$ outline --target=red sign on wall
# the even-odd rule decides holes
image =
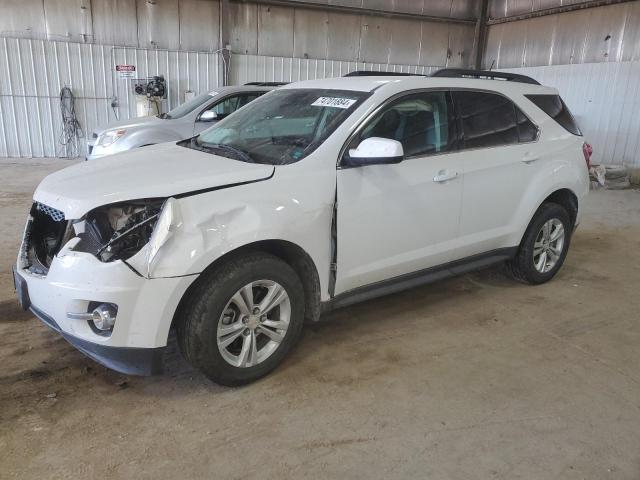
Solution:
[[[135,65],[116,65],[116,71],[118,74],[120,78],[131,78],[135,77],[136,67]]]

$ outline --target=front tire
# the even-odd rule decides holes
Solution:
[[[252,382],[268,374],[280,364],[299,339],[304,319],[304,292],[299,278],[294,270],[286,263],[273,255],[257,252],[239,256],[225,263],[202,278],[190,297],[177,331],[179,347],[189,362],[216,383],[227,386],[238,386]]]
[[[543,203],[535,214],[525,233],[515,257],[506,264],[514,278],[527,284],[541,284],[552,279],[561,267],[566,257],[571,237],[572,225],[568,212],[560,205],[553,203]]]

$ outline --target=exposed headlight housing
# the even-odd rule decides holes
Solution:
[[[160,249],[173,234],[174,230],[181,224],[175,198],[168,198],[164,204],[162,210],[156,223],[148,246],[147,255],[147,276],[150,276],[151,266],[155,257]]]
[[[113,144],[119,139],[126,134],[126,130],[122,129],[118,130],[113,130],[105,132],[99,137],[97,141],[97,145],[101,147],[107,147]]]
[[[136,254],[149,242],[153,235],[166,199],[145,199],[125,202],[99,207],[89,212],[81,223],[73,224],[78,236],[81,240],[72,250],[94,254],[100,261],[109,262],[116,260],[126,260]]]

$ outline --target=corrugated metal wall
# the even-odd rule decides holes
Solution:
[[[132,80],[118,78],[114,71],[115,64],[129,64],[137,66],[136,77],[141,78],[164,74],[169,88],[164,110],[173,108],[184,101],[184,91],[190,90],[200,94],[223,84],[221,55],[213,53],[136,48],[0,37],[0,156],[34,157],[51,156],[65,156],[70,153],[60,144],[61,116],[58,94],[63,86],[69,86],[76,97],[76,114],[85,134],[116,118],[130,118],[136,115],[135,96],[132,90]],[[233,55],[231,59],[230,84],[240,84],[252,81],[289,81],[340,76],[357,69],[421,73],[428,73],[439,67],[433,66],[354,62],[320,59],[306,59],[249,55]],[[117,98],[118,107],[114,110],[110,104]],[[80,154],[84,154],[85,145],[82,140]]]
[[[130,80],[116,78],[113,65],[120,63],[136,65],[138,78],[160,74],[165,76],[169,89],[165,106],[171,109],[184,101],[184,91],[188,89],[201,92],[218,86],[222,83],[219,53],[157,50],[29,39],[0,38],[0,156],[65,156],[69,153],[60,145],[61,115],[58,95],[63,86],[69,86],[75,95],[77,117],[85,133],[116,118],[111,106],[112,98],[117,97],[119,105],[117,109],[119,118],[129,118],[135,115],[135,104]]]
[[[581,63],[630,61],[640,59],[640,2],[636,1],[579,10],[547,16],[491,25],[488,30],[487,40],[483,63],[485,67],[504,68],[527,66],[572,64]],[[572,3],[565,0],[493,0],[491,4],[490,12],[497,17],[514,15],[556,6],[560,3]]]
[[[0,34],[4,36],[126,46],[182,50],[214,51],[219,49],[220,3],[215,0],[7,0],[2,0],[0,16]]]
[[[276,6],[251,2],[229,1],[227,16],[231,48],[236,53],[259,55],[386,63],[470,65],[474,38],[474,20],[477,16],[478,4],[475,0],[344,0],[304,1],[308,4],[348,7],[349,11],[322,10],[306,8],[291,0],[288,5]],[[3,0],[0,17],[0,35],[17,37],[176,50],[217,51],[220,47],[221,4],[218,0]],[[455,23],[438,22],[407,18],[407,14],[447,18]]]
[[[275,81],[292,82],[311,79],[318,79],[342,76],[356,70],[366,70],[400,72],[426,74],[443,67],[431,66],[371,63],[319,59],[307,59],[250,55],[233,55],[231,62],[231,69],[230,76],[232,84],[242,84],[251,81]]]
[[[115,118],[115,112],[123,119],[135,115],[135,103],[130,81],[118,79],[113,71],[115,64],[134,64],[137,68],[136,77],[164,74],[169,87],[165,111],[182,102],[185,90],[204,92],[223,83],[220,50],[222,3],[214,0],[0,0],[0,155],[23,156],[51,156],[68,154],[59,143],[61,127],[58,95],[62,86],[70,86],[76,96],[77,116],[85,133]],[[292,0],[289,5],[278,6],[236,1],[227,2],[232,57],[229,83],[233,84],[259,80],[292,80],[340,75],[357,68],[421,72],[430,72],[434,65],[463,66],[470,64],[474,43],[474,18],[478,14],[475,0],[328,0],[309,2],[351,8],[347,11],[304,8]],[[452,23],[406,18],[406,14],[429,15],[452,19]],[[114,112],[110,105],[115,97],[119,106]],[[391,16],[374,14],[388,12]]]
[[[640,166],[640,117],[636,113],[640,108],[640,1],[626,2],[542,16],[535,16],[538,11],[588,2],[584,0],[489,0],[489,22],[524,15],[533,17],[491,24],[488,29],[487,39],[483,62],[485,68],[503,69],[532,76],[544,84],[556,87],[576,117],[587,139],[594,146],[594,162]]]
[[[467,66],[472,63],[471,57],[474,45],[474,24],[454,24],[370,15],[275,6],[252,3],[230,3],[231,19],[230,45],[233,52],[256,55],[326,59],[357,62],[392,63],[402,64]],[[449,15],[452,4],[448,2],[446,14]]]
[[[585,138],[594,148],[593,159],[595,163],[616,164],[624,164],[640,168],[640,89],[640,61],[625,62],[593,63],[530,67],[505,70],[531,76],[543,84],[557,88],[577,120],[584,134]]]
[[[58,141],[60,133],[59,90],[68,84],[77,96],[77,114],[85,133],[115,117],[110,105],[115,96],[119,102],[118,114],[125,119],[135,114],[135,107],[129,81],[116,79],[113,68],[116,63],[135,63],[138,77],[162,74],[168,79],[169,91],[166,108],[172,108],[183,101],[184,90],[205,91],[222,84],[219,50],[221,8],[218,0],[43,0],[4,0],[0,17],[0,31],[29,38],[0,38],[0,155],[25,156],[65,155]],[[230,2],[232,56],[229,82],[235,84],[261,80],[284,81],[337,76],[355,69],[388,70],[428,73],[439,66],[467,66],[473,49],[473,25],[374,15],[364,9],[466,19],[477,15],[477,2],[466,0],[316,0],[320,4],[334,4],[363,9],[363,13],[326,11],[286,6],[275,7],[251,2]],[[640,2],[636,1],[493,25],[489,27],[485,63],[488,67],[495,58],[494,68],[529,67],[522,71],[560,89],[595,147],[595,158],[602,162],[638,164],[640,125],[637,117],[640,46]],[[494,19],[565,5],[573,0],[491,0],[489,14]]]

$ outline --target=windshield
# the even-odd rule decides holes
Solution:
[[[185,142],[185,146],[248,162],[282,165],[299,161],[315,150],[357,107],[370,94],[366,92],[320,89],[285,89],[273,91],[261,97],[218,123],[190,141]]]
[[[175,119],[180,118],[186,115],[207,102],[213,98],[218,92],[211,92],[209,93],[199,95],[175,108],[167,113],[162,115],[160,118],[167,119]]]

